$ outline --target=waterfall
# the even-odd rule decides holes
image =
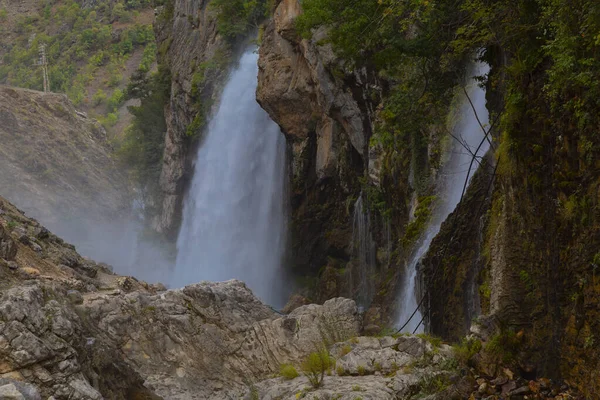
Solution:
[[[369,209],[365,206],[362,191],[354,206],[353,221],[352,248],[352,259],[348,276],[350,289],[360,308],[365,309],[368,307],[373,297],[374,292],[373,275],[375,270],[376,258],[376,247],[371,234],[371,223]]]
[[[178,252],[172,286],[179,287],[204,280],[219,281],[236,278],[243,281],[264,301],[275,306],[283,306],[282,260],[285,246],[286,216],[284,204],[286,171],[285,160],[285,140],[279,128],[259,106],[255,98],[258,69],[258,55],[252,50],[243,54],[236,69],[232,72],[224,89],[218,109],[209,124],[206,136],[198,151],[191,187],[184,202],[182,225],[177,243]]]
[[[486,63],[477,62],[471,72],[472,77],[466,89],[473,106],[469,102],[467,98],[462,98],[458,110],[457,120],[451,130],[462,142],[453,141],[450,151],[451,155],[441,171],[438,186],[438,201],[432,217],[416,250],[408,262],[404,280],[401,287],[399,303],[399,309],[396,320],[398,329],[405,325],[403,332],[423,332],[422,315],[418,307],[420,300],[419,295],[418,266],[420,261],[427,252],[432,241],[439,231],[442,223],[457,206],[461,198],[465,181],[468,175],[470,180],[478,166],[478,162],[474,162],[469,175],[469,167],[472,157],[484,137],[484,133],[478,121],[477,116],[483,126],[488,130],[489,117],[486,105],[485,90],[481,88],[474,77],[486,75],[489,71],[489,67]],[[476,153],[480,161],[489,148],[489,144],[486,140]]]

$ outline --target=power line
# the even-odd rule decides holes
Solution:
[[[46,44],[40,44],[39,48],[39,52],[40,58],[37,64],[42,67],[43,79],[43,91],[46,93],[50,91],[50,83],[48,71],[48,64],[46,54]]]

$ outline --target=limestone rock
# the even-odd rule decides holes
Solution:
[[[0,378],[0,399],[11,399],[36,400],[42,400],[38,390],[33,385],[23,382],[5,378]],[[17,397],[10,397],[10,392],[14,393],[12,395]]]
[[[0,258],[10,261],[14,260],[17,252],[17,247],[9,233],[3,228],[5,227],[0,226]]]
[[[17,389],[14,385],[15,384],[8,384],[6,385],[0,386],[0,398],[6,400],[25,400],[25,398]]]
[[[335,344],[331,349],[331,354],[336,360],[335,370],[327,371],[321,386],[314,390],[306,377],[302,376],[291,380],[280,378],[270,379],[256,384],[254,389],[260,399],[295,399],[299,397],[310,399],[346,399],[353,400],[357,398],[368,399],[403,399],[419,392],[422,380],[432,379],[439,375],[449,373],[431,368],[435,364],[425,367],[411,367],[427,355],[433,353],[432,345],[419,337],[408,336],[399,338],[387,337],[360,337]],[[411,365],[410,372],[405,373],[403,366]],[[448,355],[443,355],[442,359],[447,359]]]

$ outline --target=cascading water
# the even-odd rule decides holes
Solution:
[[[358,305],[363,309],[368,307],[373,297],[374,288],[373,283],[373,276],[375,268],[375,244],[371,236],[370,219],[370,214],[368,208],[364,206],[363,194],[361,193],[354,206],[353,223],[352,248],[352,258],[351,267],[348,275],[349,279],[349,287],[352,291],[351,295],[356,299]]]
[[[184,205],[182,226],[177,242],[178,254],[171,286],[178,287],[204,280],[217,281],[236,279],[242,280],[264,301],[275,306],[280,306],[283,300],[282,262],[285,244],[286,216],[284,204],[286,171],[285,162],[285,141],[280,129],[259,106],[254,96],[257,87],[258,55],[253,51],[248,51],[242,55],[238,67],[232,73],[224,89],[217,113],[210,122],[206,136],[198,152],[193,181]]]
[[[401,288],[399,310],[396,320],[398,328],[405,332],[423,332],[422,315],[418,307],[420,300],[416,297],[419,292],[418,265],[422,257],[426,254],[433,239],[439,231],[442,223],[456,207],[461,199],[465,180],[472,177],[479,164],[475,161],[469,173],[469,167],[474,154],[480,161],[490,147],[487,140],[480,146],[485,134],[479,122],[488,130],[489,117],[485,102],[485,90],[479,86],[477,80],[472,78],[466,89],[469,97],[462,99],[458,114],[458,120],[452,128],[452,132],[460,139],[462,143],[454,142],[450,150],[452,155],[445,164],[440,176],[438,201],[431,220],[416,251],[408,262],[404,281]],[[473,77],[486,75],[489,71],[489,65],[480,62],[474,65],[472,72]]]

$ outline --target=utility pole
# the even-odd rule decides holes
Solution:
[[[40,44],[39,48],[40,60],[38,64],[42,67],[43,77],[43,89],[45,93],[49,92],[50,90],[50,84],[48,70],[48,66],[45,49],[46,49],[46,45],[44,44]]]

